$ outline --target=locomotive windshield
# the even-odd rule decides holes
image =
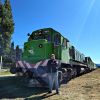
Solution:
[[[30,35],[29,40],[34,40],[45,39],[49,41],[51,41],[51,37],[49,33],[48,35],[48,31],[44,31],[40,30],[40,31],[35,32]]]

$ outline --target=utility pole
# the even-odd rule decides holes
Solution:
[[[0,58],[0,71],[2,67],[2,55]]]

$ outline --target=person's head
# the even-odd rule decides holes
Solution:
[[[55,59],[55,54],[51,54],[51,59]]]

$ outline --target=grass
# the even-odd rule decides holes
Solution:
[[[5,72],[0,72],[0,75],[10,75],[12,74],[8,71],[3,71]]]
[[[1,75],[11,75],[10,71],[8,70],[10,69],[1,69],[0,74]]]

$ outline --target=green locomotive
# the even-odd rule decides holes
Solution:
[[[64,63],[68,63],[66,64],[70,63],[70,60],[75,60],[80,62],[84,62],[85,58],[85,56],[75,49],[74,46],[71,45],[68,39],[64,38],[60,33],[56,31],[51,28],[43,28],[45,29],[41,29],[33,32],[32,33],[29,37],[28,42],[27,41],[24,45],[24,49],[23,58],[26,62],[27,61],[31,63],[35,63],[38,62],[42,60],[49,59],[51,54],[53,53],[55,54],[57,59],[61,60]]]
[[[40,84],[44,82],[47,83],[46,70],[46,65],[51,54],[55,54],[56,58],[60,63],[59,74],[59,78],[60,82],[63,81],[65,81],[71,79],[73,77],[74,77],[83,72],[86,72],[86,70],[95,69],[96,67],[91,58],[87,57],[85,57],[85,55],[81,53],[72,45],[71,44],[69,40],[61,35],[60,33],[51,28],[43,28],[45,29],[41,29],[34,31],[33,31],[31,35],[29,33],[28,36],[29,36],[28,41],[24,43],[24,51],[22,57],[22,61],[17,61],[16,65],[16,69],[11,69],[11,72],[14,73],[22,73],[22,76],[25,72],[26,73],[33,75],[31,77],[35,76],[36,77],[40,74],[40,77],[36,78]],[[40,69],[40,70],[37,69],[41,68]]]

